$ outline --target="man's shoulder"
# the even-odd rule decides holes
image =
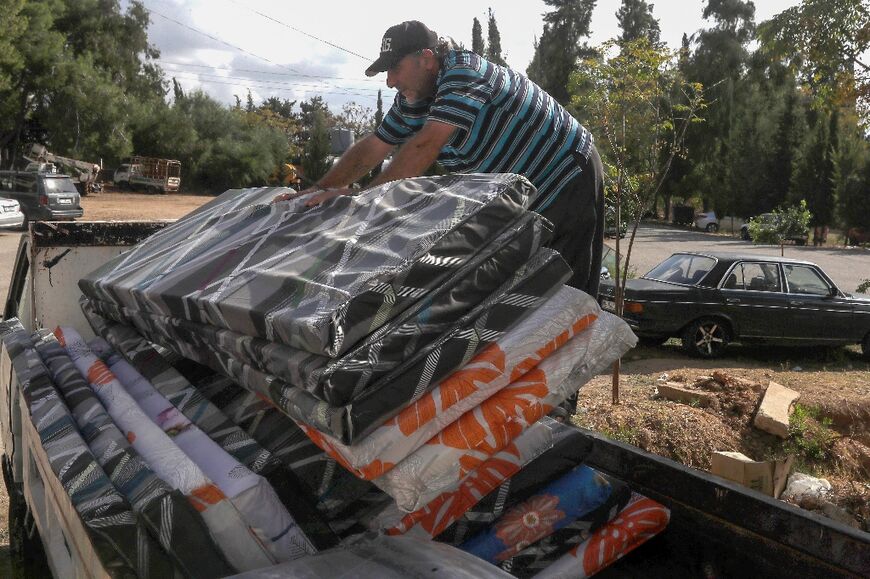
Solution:
[[[483,59],[478,55],[470,51],[459,49],[452,49],[447,52],[444,61],[445,69],[449,71],[457,69],[475,70],[479,70]]]

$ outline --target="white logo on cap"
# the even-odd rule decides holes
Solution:
[[[382,45],[380,50],[382,53],[385,52],[390,52],[391,50],[391,37],[384,37],[382,41]]]

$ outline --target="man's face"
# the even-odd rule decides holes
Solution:
[[[398,90],[411,104],[433,96],[438,69],[436,60],[432,51],[428,49],[406,55],[387,71],[387,86]]]

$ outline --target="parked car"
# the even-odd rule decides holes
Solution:
[[[23,227],[31,220],[49,221],[54,220],[71,220],[83,216],[83,210],[80,205],[80,195],[72,180],[66,175],[47,172],[27,171],[0,171],[0,195],[17,201],[24,216]]]
[[[764,227],[775,227],[777,216],[773,213],[764,213],[752,218],[743,224],[740,231],[742,240],[751,240],[749,229],[749,225],[750,221],[758,222]],[[791,235],[786,237],[786,241],[790,241],[800,246],[806,245],[809,237],[809,229],[802,233]]]
[[[774,343],[790,345],[830,345],[861,344],[864,357],[870,360],[870,299],[855,297],[841,292],[819,266],[811,262],[777,257],[716,253],[675,253],[640,278],[627,281],[624,299],[624,318],[643,342],[649,344],[662,343],[670,337],[681,337],[683,348],[690,354],[706,358],[720,357],[730,342],[753,343]],[[613,311],[615,291],[613,280],[602,280],[598,299],[604,309]]]
[[[21,211],[18,201],[0,196],[0,228],[22,228],[25,219],[24,215]]]
[[[715,212],[713,210],[708,212],[703,212],[695,214],[694,223],[695,227],[711,233],[717,232],[719,228],[719,221]]]
[[[847,230],[847,242],[854,245],[870,243],[870,228],[854,227]]]

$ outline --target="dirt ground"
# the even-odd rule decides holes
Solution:
[[[213,198],[212,196],[171,194],[164,195],[158,194],[147,194],[117,191],[107,186],[101,193],[89,195],[81,198],[81,203],[84,213],[82,220],[95,221],[110,220],[153,220],[176,219],[181,217],[199,207]]]
[[[598,376],[580,390],[576,424],[699,469],[709,470],[713,451],[738,451],[755,460],[783,459],[791,453],[795,458],[793,470],[829,480],[833,488],[828,500],[846,511],[843,522],[870,531],[870,365],[861,359],[856,349],[825,349],[743,348],[735,345],[727,360],[703,361],[684,356],[676,339],[659,348],[637,348],[628,354],[622,363],[618,405],[612,405],[612,376]],[[799,392],[798,409],[793,413],[789,439],[784,440],[754,428],[751,424],[765,388],[772,381]],[[656,387],[665,381],[679,382],[713,396],[714,402],[708,407],[674,402],[658,397]],[[825,505],[809,502],[798,506],[821,512]]]
[[[635,348],[623,360],[619,405],[611,404],[611,378],[609,374],[596,377],[580,391],[577,424],[704,471],[709,468],[712,453],[717,450],[739,451],[756,460],[779,458],[789,453],[797,455],[795,470],[826,478],[833,485],[832,502],[845,509],[853,523],[867,531],[870,524],[870,367],[853,348],[803,350],[733,346],[727,359],[707,362],[687,357],[680,351],[678,341],[672,340],[661,348]],[[177,219],[209,201],[212,196],[121,193],[110,190],[83,198],[84,220],[132,220]],[[807,418],[785,442],[750,426],[763,389],[771,380],[802,393],[798,402]],[[662,380],[679,381],[714,394],[718,403],[708,408],[670,402],[656,397],[656,385]],[[7,514],[8,497],[0,484],[0,576],[6,576],[8,543]]]

